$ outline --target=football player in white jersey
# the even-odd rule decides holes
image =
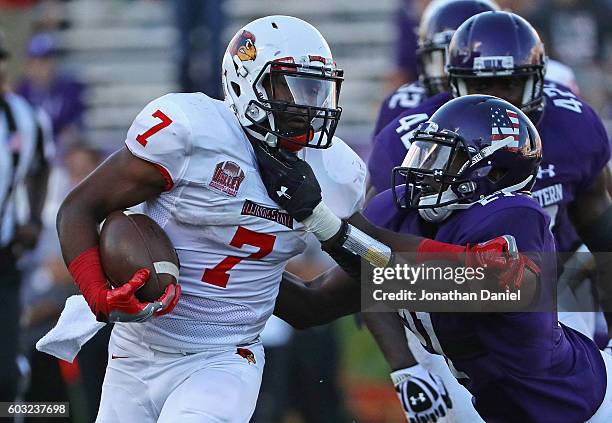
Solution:
[[[79,288],[99,320],[122,322],[115,325],[109,346],[109,358],[97,422],[247,422],[255,408],[265,357],[258,337],[273,309],[285,263],[304,249],[307,234],[302,225],[282,210],[269,198],[258,172],[253,145],[260,143],[300,154],[321,174],[323,190],[338,214],[347,217],[360,209],[364,194],[365,166],[356,154],[334,134],[341,110],[337,105],[342,73],[335,64],[327,42],[315,28],[300,19],[284,16],[269,16],[250,23],[236,33],[225,53],[222,72],[226,102],[212,99],[201,93],[168,94],[151,102],[136,117],[127,134],[124,148],[114,154],[67,197],[58,214],[58,229],[64,257]],[[138,205],[164,229],[175,246],[181,262],[178,287],[170,286],[162,298],[152,303],[139,302],[133,294],[147,279],[148,271],[139,271],[126,285],[109,291],[100,264],[96,225],[112,211]]]
[[[283,15],[256,19],[237,32],[225,52],[222,73],[226,102],[213,100],[201,93],[169,94],[151,102],[137,116],[127,134],[126,146],[108,159],[68,196],[58,212],[57,226],[64,258],[72,275],[97,319],[116,322],[109,346],[109,357],[97,422],[247,422],[254,411],[264,364],[264,353],[258,336],[273,310],[285,263],[304,249],[307,229],[319,237],[338,232],[337,222],[301,224],[313,210],[280,210],[264,186],[256,157],[269,150],[290,160],[297,155],[311,163],[323,189],[315,194],[326,199],[326,210],[347,218],[359,210],[364,193],[365,165],[349,147],[333,135],[342,110],[337,105],[342,73],[335,64],[327,42],[315,28],[301,20]],[[109,290],[99,258],[97,224],[112,212],[143,203],[142,209],[166,231],[177,251],[181,264],[178,287],[170,285],[159,301],[140,303],[133,294],[149,278],[148,270],[140,270],[122,287]],[[446,247],[458,261],[465,261],[466,250],[492,266],[511,257],[509,243],[503,237],[477,246],[454,246],[413,236],[396,240],[391,247],[425,252]],[[366,236],[350,224],[343,240],[374,258],[389,262],[391,249]],[[302,185],[280,186],[274,195],[308,199],[312,192]]]

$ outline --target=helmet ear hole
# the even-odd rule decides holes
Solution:
[[[231,85],[234,92],[238,98],[241,94],[241,90],[239,84],[235,83],[236,82],[231,82]]]
[[[507,169],[497,168],[492,168],[488,174],[487,177],[491,183],[496,183],[502,179],[507,173]]]

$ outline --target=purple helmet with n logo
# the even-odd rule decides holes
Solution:
[[[445,68],[446,60],[446,50],[453,34],[458,27],[470,17],[488,11],[500,10],[495,2],[487,0],[434,0],[426,8],[421,19],[418,31],[418,46],[417,53],[419,78],[430,96],[440,92],[449,91],[448,79]]]
[[[410,137],[411,146],[401,166],[394,168],[392,189],[396,202],[400,208],[418,209],[422,218],[432,222],[441,222],[454,210],[467,208],[487,196],[499,192],[529,191],[534,184],[541,159],[541,140],[535,126],[521,110],[509,103],[496,97],[484,95],[467,95],[450,101],[435,112],[430,119],[419,126]]]
[[[470,18],[457,29],[452,38],[448,48],[448,56],[447,69],[453,94],[457,97],[469,94],[498,94],[487,91],[487,85],[499,78],[504,78],[504,85],[514,86],[517,91],[514,96],[517,100],[511,101],[525,113],[541,110],[544,103],[543,88],[546,58],[543,44],[536,30],[524,19],[513,13],[496,11],[483,13]]]

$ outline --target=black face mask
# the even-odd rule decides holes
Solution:
[[[326,148],[331,145],[331,141],[341,114],[341,108],[337,106],[342,76],[342,71],[330,71],[320,67],[297,65],[289,63],[268,62],[254,83],[254,88],[261,79],[267,95],[268,99],[261,97],[249,103],[273,115],[273,124],[267,125],[247,118],[253,122],[255,128],[275,135],[286,146],[292,144],[298,149],[303,147],[320,148]],[[269,65],[270,69],[268,74],[262,76]]]

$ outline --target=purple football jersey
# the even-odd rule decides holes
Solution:
[[[570,221],[567,208],[575,200],[576,196],[588,189],[591,184],[610,160],[610,145],[606,131],[599,117],[588,105],[578,99],[569,89],[555,83],[546,83],[544,90],[546,102],[544,112],[537,126],[543,144],[543,158],[536,183],[533,189],[533,195],[551,216],[553,223],[552,231],[555,236],[558,251],[573,251],[581,243]]]
[[[432,313],[402,311],[403,317],[419,333],[421,341],[430,352],[444,355],[457,376],[474,396],[476,408],[486,422],[583,422],[592,416],[602,402],[606,388],[606,371],[600,352],[593,342],[579,333],[558,323],[556,313],[536,312],[524,313]],[[376,224],[395,231],[430,237],[440,241],[457,244],[478,243],[506,234],[514,235],[520,252],[554,254],[554,240],[549,228],[550,218],[529,195],[498,195],[489,197],[465,210],[454,212],[443,224],[436,225],[423,221],[415,211],[400,211],[396,208],[391,192],[387,191],[373,198],[365,212],[366,217]],[[549,292],[556,282],[555,263],[540,256],[542,292]]]
[[[543,159],[533,191],[533,195],[552,218],[552,228],[558,251],[574,251],[579,244],[579,239],[569,218],[568,207],[580,192],[586,190],[610,160],[610,145],[606,131],[600,119],[592,109],[563,86],[547,82],[544,89],[546,104],[543,114],[536,126],[541,137],[543,148]],[[401,165],[409,146],[408,138],[411,131],[451,98],[448,94],[439,94],[428,99],[419,106],[395,118],[377,135],[368,164],[370,175],[370,183],[380,192],[389,188],[391,183],[391,172],[394,167]]]
[[[399,115],[420,105],[427,97],[426,91],[420,81],[415,81],[403,85],[387,97],[382,103],[378,116],[374,132],[375,136],[392,120]]]

